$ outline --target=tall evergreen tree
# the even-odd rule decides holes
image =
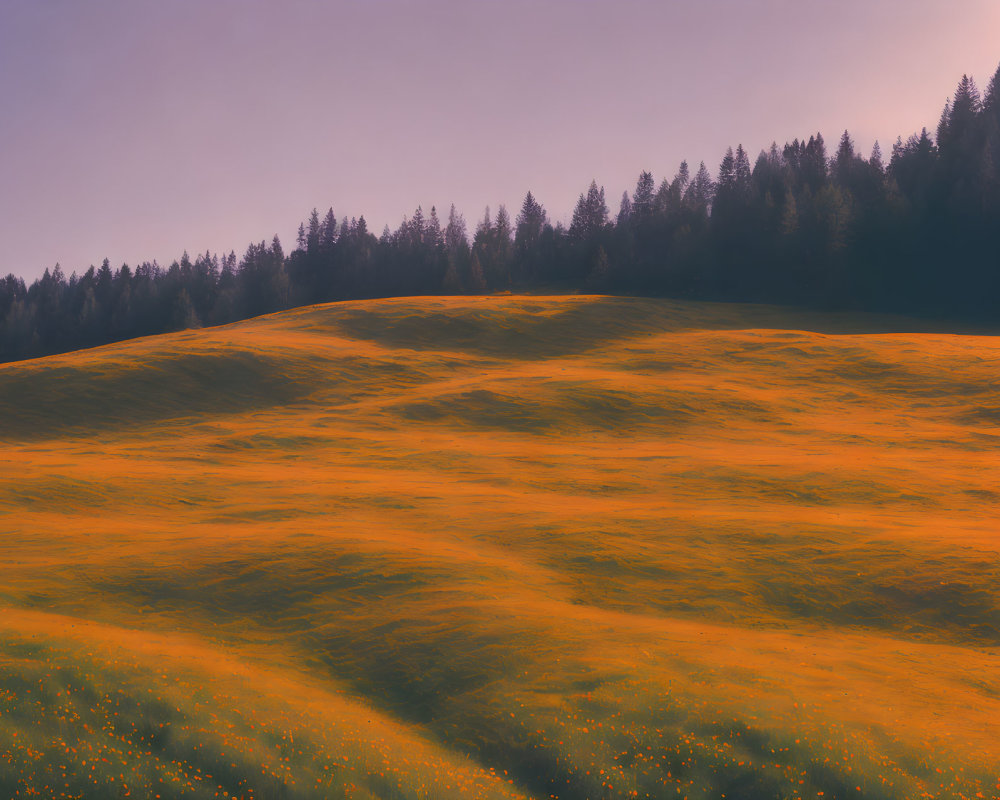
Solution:
[[[688,162],[684,159],[680,165],[677,175],[675,177],[675,181],[682,195],[686,190],[690,182],[690,172]]]
[[[468,247],[467,231],[464,217],[458,213],[453,203],[450,208],[448,223],[445,232],[445,244],[449,253],[458,251],[463,246]]]
[[[939,144],[947,140],[951,121],[951,98],[948,98],[942,111],[937,128],[937,140]]]
[[[515,222],[512,273],[513,282],[521,286],[538,278],[541,267],[541,241],[548,223],[547,213],[530,191],[528,191]]]
[[[608,224],[609,212],[605,199],[604,187],[598,188],[596,180],[591,183],[586,195],[581,194],[574,212],[569,232],[571,236],[581,241],[592,240],[603,232]]]
[[[619,227],[626,227],[631,224],[632,216],[632,204],[627,191],[624,191],[620,203],[619,212],[616,219],[616,225]]]
[[[885,167],[881,148],[878,141],[876,140],[873,146],[869,161],[870,166],[880,175],[885,175]]]
[[[699,169],[685,194],[685,202],[693,209],[707,214],[715,200],[716,187],[703,160],[700,164]]]
[[[324,251],[331,253],[336,243],[338,232],[337,220],[331,206],[325,216],[321,225],[320,247]]]
[[[540,237],[544,228],[548,223],[547,213],[534,197],[530,190],[526,195],[516,221],[515,239],[518,249],[528,248],[535,245]]]
[[[828,161],[824,139],[821,133],[817,133],[815,136],[811,136],[808,142],[802,150],[800,165],[802,179],[814,194],[820,190],[828,178]]]
[[[652,173],[644,170],[638,178],[632,201],[634,221],[638,224],[642,224],[651,218],[653,211],[655,185]]]
[[[834,156],[833,167],[833,171],[835,175],[841,182],[846,184],[850,179],[851,171],[854,169],[856,157],[854,143],[846,129],[841,137],[836,155]]]
[[[442,247],[444,242],[442,230],[435,206],[432,206],[426,227],[426,243],[434,248]]]
[[[983,102],[983,110],[989,115],[996,118],[1000,117],[1000,66],[996,71],[989,81]]]
[[[318,210],[314,208],[310,215],[308,231],[306,239],[306,248],[308,252],[313,253],[317,252],[320,244],[321,226]]]
[[[727,200],[735,194],[736,184],[736,163],[733,148],[729,147],[720,164],[716,181],[716,197],[721,201]]]
[[[739,144],[735,153],[734,164],[735,187],[739,197],[742,202],[746,202],[750,199],[752,173],[748,157],[746,152],[741,144]]]

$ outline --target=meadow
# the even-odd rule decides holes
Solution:
[[[0,367],[0,797],[105,798],[774,798],[1000,798],[1000,339],[899,318],[630,298],[495,296],[377,300],[308,307],[222,327],[168,334]]]

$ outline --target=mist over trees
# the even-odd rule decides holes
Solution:
[[[0,280],[0,360],[12,360],[65,351],[155,333],[230,322],[299,305],[354,298],[531,290],[609,292],[931,314],[996,322],[1000,319],[1000,68],[982,95],[970,77],[964,75],[935,128],[896,141],[886,155],[877,142],[871,154],[859,154],[847,130],[830,146],[820,133],[763,150],[753,160],[741,144],[725,153],[714,176],[706,166],[681,163],[673,177],[659,179],[643,170],[614,213],[596,179],[581,193],[568,228],[552,224],[542,203],[529,191],[515,217],[502,205],[471,225],[453,205],[443,220],[437,209],[418,207],[395,231],[369,232],[364,216],[348,219],[315,210],[299,229],[295,249],[286,254],[278,238],[249,245],[244,253],[185,255],[165,268],[150,262],[113,269],[108,261],[68,278],[58,265],[29,286],[12,274]]]

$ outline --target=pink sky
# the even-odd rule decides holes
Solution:
[[[453,201],[472,227],[486,205],[506,204],[514,214],[530,188],[556,219],[567,219],[578,194],[596,177],[614,206],[642,169],[672,176],[682,158],[705,161],[714,173],[727,146],[742,143],[753,155],[769,144],[822,131],[831,148],[846,127],[866,154],[877,137],[888,155],[895,137],[936,125],[941,108],[964,72],[984,86],[1000,62],[1000,4],[994,0],[844,0],[840,2],[716,0],[550,0],[487,2],[476,0],[169,0],[0,0],[0,235],[4,244],[0,270],[32,279],[59,261],[68,275],[109,257],[114,265],[156,259],[165,265],[183,252],[228,251],[279,234],[289,250],[297,227],[314,206],[348,216],[365,215],[373,232],[396,225],[419,204],[445,214]]]

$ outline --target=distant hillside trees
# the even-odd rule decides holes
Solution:
[[[114,268],[107,262],[67,277],[58,264],[29,286],[11,274],[0,281],[0,360],[10,360],[60,352],[148,334],[225,323],[294,306],[341,299],[445,293],[455,294],[513,290],[596,291],[940,314],[1000,322],[1000,68],[982,95],[972,78],[964,75],[932,134],[926,129],[894,144],[887,159],[878,143],[866,158],[845,130],[830,153],[821,133],[764,149],[754,160],[741,144],[726,151],[714,176],[702,162],[694,174],[686,161],[669,180],[643,170],[612,216],[603,188],[595,179],[579,197],[568,228],[552,223],[541,202],[529,190],[514,220],[503,206],[485,213],[470,236],[464,217],[452,206],[443,222],[436,208],[418,208],[395,229],[372,235],[363,216],[350,219],[314,209],[299,229],[295,249],[286,254],[278,238],[249,245],[244,255],[186,254],[165,268],[153,262]]]

